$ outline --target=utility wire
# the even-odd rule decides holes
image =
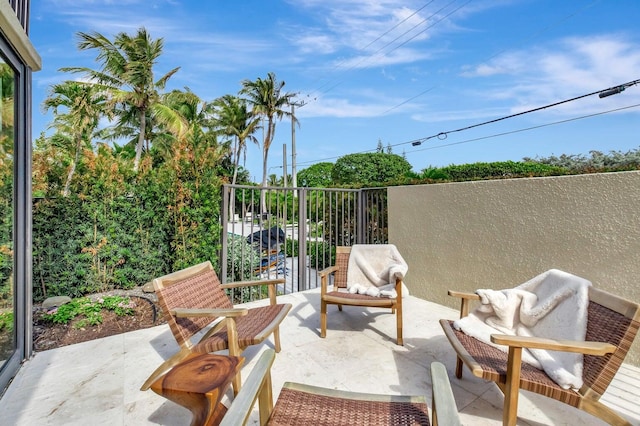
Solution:
[[[404,23],[424,9],[436,0],[432,0],[416,10],[404,19],[399,22],[391,28],[379,36],[361,49],[359,49],[363,51],[372,45],[386,35]],[[412,29],[420,25],[426,21],[426,19],[415,25]]]
[[[609,110],[591,114],[553,122],[535,126],[515,130],[481,137],[455,142],[418,149],[411,151],[412,152],[418,152],[435,149],[446,147],[478,141],[512,134],[533,130],[554,125],[562,124],[575,121],[624,110],[640,107],[640,104],[635,104],[627,106]]]
[[[401,38],[420,26],[457,1],[458,0],[452,0],[444,6],[406,31],[377,50],[370,55],[366,56],[342,71],[341,75],[374,58],[379,55],[381,51],[385,49]],[[396,50],[434,26],[460,9],[472,0],[469,0],[455,9],[403,42],[386,52],[386,55]],[[343,81],[339,81],[328,88],[324,90],[320,90],[329,84],[331,80],[330,80],[311,92],[310,97],[315,93],[318,95],[313,96],[314,101],[319,96],[327,93],[344,82]],[[421,7],[420,10],[424,9],[429,3]],[[387,33],[400,24],[397,24],[396,26],[386,32]],[[374,42],[382,37],[380,35]],[[374,43],[372,41],[367,47]],[[341,64],[345,62],[346,61],[342,61]]]
[[[431,4],[435,0],[431,0],[422,6],[414,12],[398,23],[380,35],[363,47],[356,50],[364,51],[386,35],[392,31],[397,28],[409,19],[414,16],[419,12],[424,9]],[[313,93],[318,92],[332,81],[330,79],[322,84],[317,88],[311,91],[309,95],[310,97]],[[339,62],[333,66],[333,70],[338,70],[344,63],[345,65],[348,59],[344,59]],[[412,29],[422,24],[424,20],[412,27]],[[343,73],[352,68],[344,69],[342,73]]]
[[[519,44],[529,40],[557,26],[582,12],[584,10],[592,6],[601,0],[594,0],[593,2],[583,7],[577,11],[563,17],[559,20],[552,23],[532,34],[528,37],[522,40]],[[439,85],[435,85],[430,88],[425,90],[418,94],[394,106],[383,112],[383,115],[415,99],[435,89]],[[479,63],[485,63],[503,54],[507,49],[505,48],[483,60]]]
[[[460,132],[474,128],[483,126],[519,116],[535,112],[598,94],[601,98],[622,92],[627,88],[635,85],[640,84],[640,78],[629,82],[568,99],[517,113],[483,122],[452,130],[442,132],[426,137],[389,145],[389,147],[395,147],[410,144],[413,146],[418,146],[427,141],[436,138],[443,140],[447,138],[449,134]],[[570,119],[548,124],[533,127],[470,140],[469,141],[479,140],[537,128],[595,116],[638,106],[637,105],[621,108]],[[342,155],[307,162],[300,162],[299,165],[309,164],[313,164],[342,157]],[[358,152],[356,153],[365,153],[374,152],[378,149],[372,149]],[[459,142],[438,146],[449,146],[461,143],[467,143],[466,142]]]
[[[595,91],[587,94],[535,108],[506,116],[464,127],[440,133],[424,138],[412,141],[411,142],[413,146],[419,145],[423,142],[434,138],[445,139],[449,134],[463,131],[497,122],[530,113],[535,112],[556,106],[598,94],[603,97],[622,92],[626,88],[640,83],[640,78],[623,84],[611,87],[607,89]]]

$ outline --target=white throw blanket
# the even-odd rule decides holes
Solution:
[[[560,340],[586,340],[587,310],[589,301],[588,292],[591,282],[583,278],[555,269],[551,269],[512,289],[502,290],[489,290],[483,289],[475,291],[481,297],[481,304],[466,317],[453,322],[455,328],[486,343],[506,351],[507,346],[497,345],[490,342],[490,334],[503,334],[525,336],[534,336]],[[523,360],[544,370],[560,387],[578,389],[582,386],[583,354],[533,349],[523,349]]]
[[[371,296],[396,298],[395,282],[397,278],[403,279],[408,270],[408,266],[394,244],[357,244],[352,246],[349,259],[347,278],[347,290],[351,293],[367,294]],[[403,282],[403,295],[409,294]]]

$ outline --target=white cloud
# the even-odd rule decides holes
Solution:
[[[640,68],[640,48],[634,41],[614,34],[587,37],[570,37],[550,44],[503,54],[488,62],[475,66],[463,67],[461,75],[470,78],[476,87],[469,91],[475,97],[483,96],[488,100],[510,100],[512,113],[524,111],[586,94],[637,79],[637,72]],[[595,100],[568,103],[553,108],[553,113],[566,114],[587,114],[603,110],[604,102]],[[612,100],[607,105],[613,107],[640,101],[640,91],[636,91],[633,95]],[[494,84],[497,76],[508,77],[500,82],[500,88],[485,85],[490,82]]]
[[[357,103],[352,100],[344,98],[318,98],[316,101],[308,103],[305,107],[297,110],[298,118],[302,117],[349,118],[357,118],[376,117],[381,116],[388,107],[378,103],[373,103],[365,101]]]
[[[324,55],[334,53],[336,49],[334,41],[331,36],[324,34],[311,34],[309,35],[304,35],[296,37],[292,42],[293,44],[298,46],[300,53],[307,54],[320,54]]]

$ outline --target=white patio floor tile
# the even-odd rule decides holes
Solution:
[[[385,310],[347,307],[340,313],[335,306],[329,307],[327,338],[319,338],[319,293],[318,289],[278,297],[294,306],[281,327],[282,350],[276,357],[272,370],[274,399],[286,380],[345,390],[394,394],[425,394],[430,401],[429,364],[435,360],[446,364],[463,424],[474,425],[501,425],[502,396],[495,384],[473,377],[466,369],[461,380],[454,378],[455,356],[438,323],[441,318],[456,318],[455,310],[410,296],[404,299],[404,347],[395,345],[395,317]],[[138,388],[159,364],[178,349],[166,324],[156,327],[38,353],[26,362],[0,400],[0,423],[19,426],[44,425],[167,425],[190,424],[191,415],[187,410],[149,391],[143,392]],[[518,423],[529,426],[552,425],[602,425],[598,419],[576,409],[528,392],[521,392]],[[640,391],[640,369],[625,364],[602,399],[636,425],[640,425],[640,408],[636,401]],[[242,374],[245,379],[262,351],[274,345],[270,339],[265,345],[247,348]],[[228,402],[233,395],[230,389],[223,401]],[[254,412],[251,422],[256,422],[258,412]],[[261,300],[248,305],[267,303]]]

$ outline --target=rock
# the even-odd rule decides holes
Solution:
[[[147,283],[143,285],[142,290],[144,293],[155,293],[155,292],[152,281]]]
[[[64,304],[68,303],[72,300],[70,297],[66,296],[53,296],[55,297],[50,297],[43,301],[42,306],[43,309],[49,309],[60,306]]]

